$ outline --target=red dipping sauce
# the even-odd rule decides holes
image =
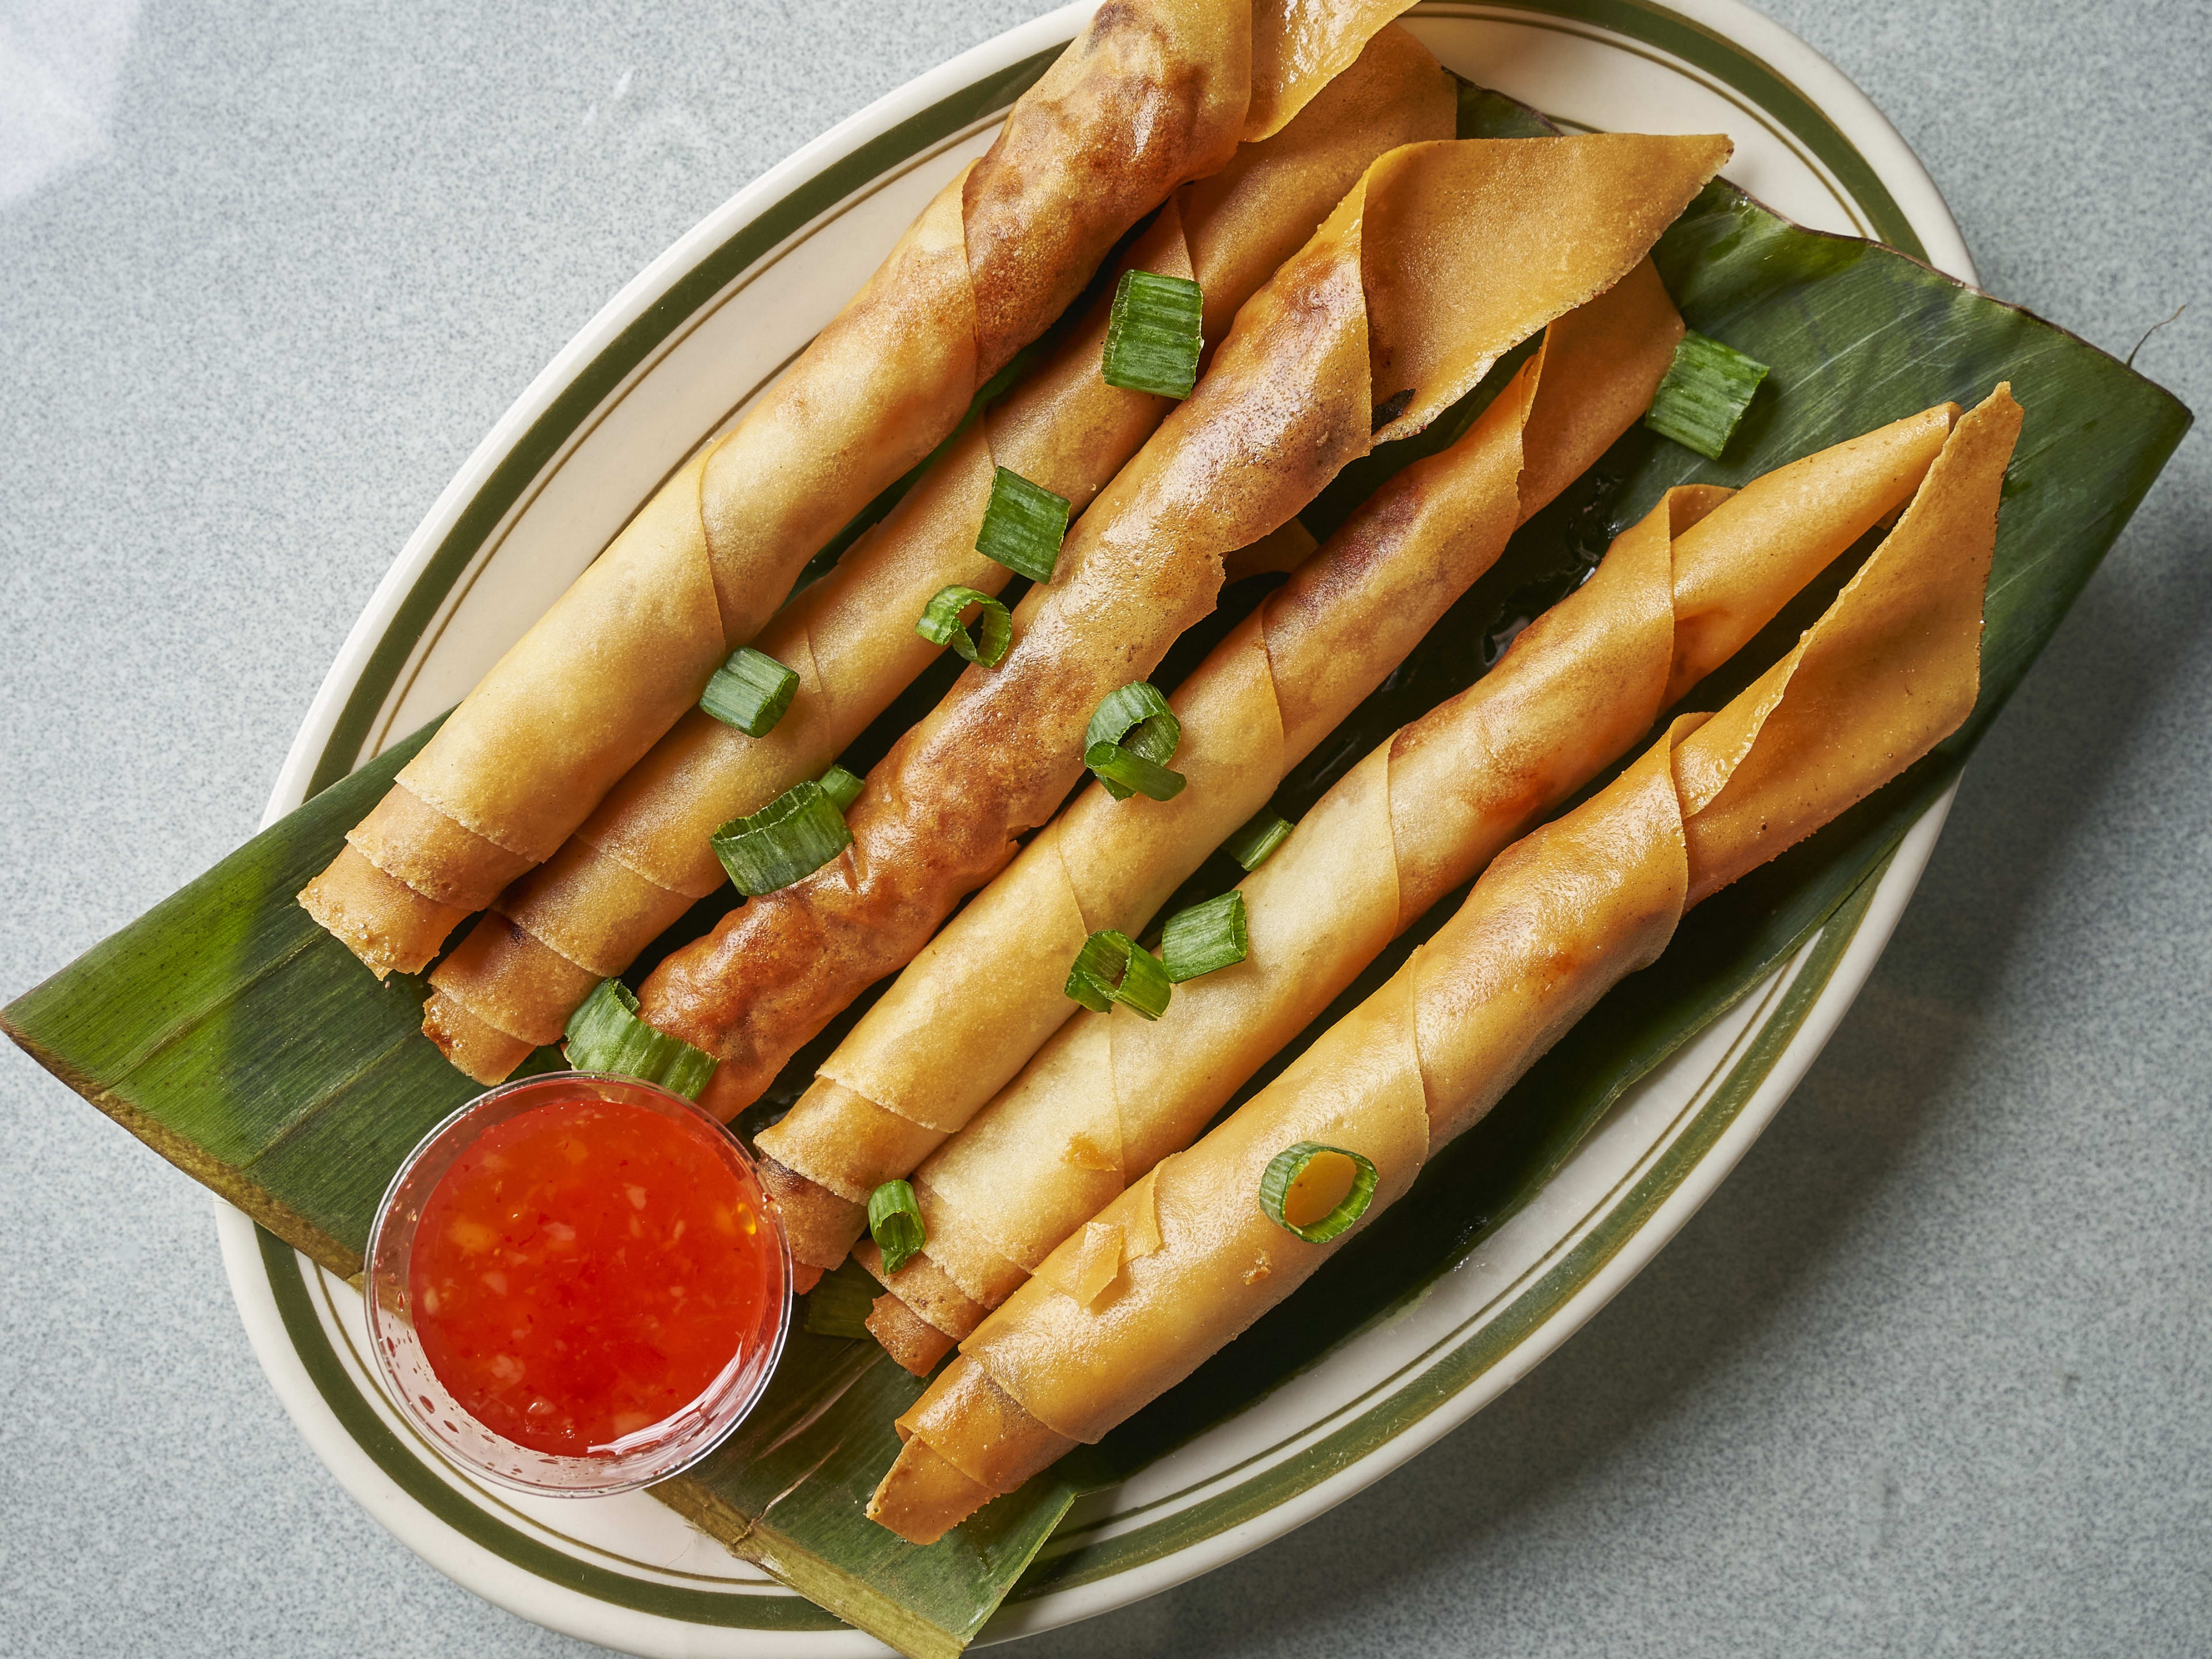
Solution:
[[[580,1456],[673,1417],[707,1393],[772,1322],[767,1304],[782,1294],[781,1244],[704,1121],[694,1124],[627,1101],[600,1098],[582,1085],[487,1129],[452,1163],[423,1202],[407,1267],[408,1299],[426,1360],[457,1403],[492,1432],[538,1452]]]

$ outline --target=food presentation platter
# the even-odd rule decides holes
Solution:
[[[267,822],[453,705],[699,443],[734,422],[728,387],[769,380],[867,274],[945,179],[985,149],[1023,74],[1071,39],[1091,8],[1077,3],[984,43],[854,115],[739,194],[649,267],[557,357],[483,443],[397,561],[336,661],[270,794]],[[1948,795],[1913,829],[1881,878],[1765,986],[1631,1092],[1533,1206],[1507,1223],[1416,1307],[1119,1487],[1084,1500],[1041,1556],[1042,1593],[1018,1590],[981,1639],[1023,1635],[1122,1606],[1222,1564],[1323,1513],[1468,1419],[1585,1322],[1681,1226],[1771,1120],[1869,974],[1936,841]],[[510,1611],[576,1636],[637,1654],[826,1655],[878,1650],[642,1493],[577,1503],[524,1498],[470,1481],[421,1442],[381,1394],[356,1291],[222,1205],[223,1257],[256,1350],[293,1419],[356,1499],[428,1562]],[[1446,67],[1542,110],[1566,131],[1726,131],[1737,145],[1729,179],[1800,224],[1902,245],[1966,282],[1976,275],[1957,227],[1910,149],[1861,93],[1802,43],[1741,4],[1481,5],[1428,0],[1406,21]]]
[[[410,972],[384,979],[374,933],[355,938],[302,896],[315,920],[380,970],[375,981],[291,904],[301,881],[337,854],[338,837],[434,731],[629,526],[745,419],[946,187],[986,153],[1010,105],[1039,82],[1095,8],[1078,3],[1010,31],[878,100],[733,197],[627,285],[515,401],[433,506],[360,617],[294,740],[264,814],[264,836],[10,1010],[9,1034],[105,1111],[239,1206],[219,1204],[217,1225],[234,1297],[264,1370],[299,1429],[349,1493],[402,1541],[463,1586],[551,1629],[636,1655],[826,1655],[881,1650],[879,1638],[922,1659],[948,1659],[970,1641],[995,1642],[1110,1611],[1213,1568],[1324,1514],[1398,1467],[1494,1399],[1578,1329],[1680,1230],[1757,1139],[1853,1003],[1912,894],[1955,793],[1959,767],[2179,439],[2187,411],[2102,356],[2039,321],[1960,288],[1977,277],[1956,223],[1896,131],[1862,94],[1808,47],[1735,0],[1513,0],[1512,4],[1421,0],[1401,24],[1459,82],[1461,137],[1563,133],[1725,134],[1735,151],[1710,186],[1710,164],[1604,280],[1628,293],[1638,267],[1678,337],[1683,323],[1722,342],[1759,343],[1780,367],[1730,465],[1709,465],[1642,428],[1630,431],[1538,522],[1522,496],[1522,557],[1504,556],[1479,595],[1491,612],[1454,609],[1402,676],[1431,671],[1431,700],[1480,678],[1517,635],[1555,602],[1564,609],[1609,544],[1617,549],[1677,510],[1716,513],[1734,487],[1885,421],[1960,422],[1958,404],[2014,420],[1994,466],[1984,465],[1980,529],[1914,544],[1960,550],[1979,537],[1979,570],[1998,542],[1986,635],[1970,602],[1943,613],[1951,622],[1839,636],[1865,644],[1870,682],[1942,701],[1955,681],[1942,679],[1917,643],[1949,626],[1953,661],[1972,671],[1953,714],[1911,748],[1897,737],[1887,769],[1686,902],[1678,891],[1672,915],[1774,859],[1797,836],[1820,831],[1676,934],[1678,948],[1599,1001],[1599,990],[1545,1032],[1504,1081],[1516,1084],[1492,1112],[1494,1091],[1451,1127],[1433,1097],[1424,1133],[1406,1132],[1423,1148],[1387,1181],[1404,1180],[1375,1206],[1380,1212],[1434,1154],[1413,1196],[1237,1341],[1097,1420],[1096,1437],[1053,1420],[1059,1449],[989,1492],[1003,1494],[940,1543],[902,1544],[861,1512],[891,1455],[890,1419],[908,1407],[933,1363],[796,1322],[786,1374],[797,1379],[714,1459],[650,1492],[561,1501],[473,1477],[439,1451],[372,1358],[371,1322],[352,1273],[362,1259],[362,1212],[409,1145],[465,1096],[416,1027],[425,988]],[[1729,702],[1730,713],[1767,696],[1727,763],[1735,767],[1756,743],[1800,660],[1862,586],[1833,550],[1877,526],[1912,525],[1903,494],[1879,517],[1872,506],[1813,568],[1828,572],[1753,631],[1767,662],[1790,653],[1756,688]],[[1300,799],[1428,704],[1390,703],[1394,672],[1321,749],[1304,775],[1285,764],[1282,802]],[[1308,1030],[1364,1031],[1344,1010],[1434,935],[1433,892],[1405,913],[1403,933]],[[1360,1217],[1376,1178],[1365,1158],[1283,1133],[1270,1172],[1288,1158],[1316,1152],[1359,1164],[1367,1188],[1334,1231],[1286,1220],[1283,1192],[1263,1188],[1257,1206],[1277,1228],[1326,1243]],[[803,1048],[768,1094],[733,1091],[719,1116],[758,1101],[736,1121],[763,1151],[773,1119],[827,1051]],[[82,1011],[102,999],[112,1006],[168,958],[191,960],[172,1009],[131,1018]],[[1379,492],[1386,469],[1344,475],[1334,495],[1303,497],[1306,549],[1334,528],[1322,507],[1351,514],[1362,489]],[[1552,806],[1597,807],[1698,729],[1695,720],[1606,784],[1602,756],[1577,778],[1597,793],[1579,804],[1566,787]],[[1611,138],[1511,149],[1434,144],[1455,157],[1586,154],[1660,142]],[[272,1033],[252,1012],[295,985],[334,1012],[327,1042],[308,1014],[287,1012]],[[1050,1261],[1024,1258],[1032,1285],[1091,1310],[1110,1274],[1080,1293]],[[1513,373],[1530,431],[1539,375],[1553,372],[1535,355],[1508,359],[1485,386]],[[2049,422],[2004,470],[2020,427],[2003,382],[2020,381],[2032,423],[2039,404]],[[1716,797],[1678,779],[1674,846]],[[1586,963],[1640,949],[1626,923],[1618,949],[1601,932],[1582,965],[1557,969],[1613,986]],[[749,887],[728,857],[722,862],[757,903],[836,856]],[[1127,1177],[1116,1191],[1149,1194],[1153,1152],[1127,1169],[1066,1161]],[[1386,430],[1414,395],[1372,387],[1376,432]],[[2100,441],[2127,460],[2097,476],[2084,434],[2109,410]],[[1117,1263],[1164,1249],[1155,1214],[1148,1246],[1110,1227]],[[1312,1273],[1268,1234],[1246,1286],[1267,1278],[1270,1250]],[[1218,1189],[1229,1210],[1254,1227],[1247,1184]],[[504,1027],[518,1054],[556,1028]],[[1805,708],[1820,712],[1827,668],[1808,672]],[[1825,733],[1800,739],[1801,756],[1849,749]],[[1221,627],[1262,600],[1223,599]],[[765,734],[708,705],[706,713],[756,738]],[[440,1038],[456,1064],[483,1082],[507,1073],[472,1068]],[[1674,681],[1656,711],[1717,663]],[[872,763],[866,738],[848,750],[857,772]],[[234,1083],[245,1103],[228,1116],[220,1099]],[[908,1539],[933,1539],[942,1527],[916,1530],[884,1521]],[[1232,965],[1245,960],[1240,898]],[[1759,795],[1753,813],[1800,810]],[[881,712],[870,733],[915,718]],[[715,655],[748,636],[714,633]],[[598,1067],[571,1042],[569,1059],[586,1072]],[[1448,1158],[1444,1141],[1481,1120]],[[629,994],[602,982],[592,1000]],[[915,1468],[938,1455],[925,1436]],[[1370,228],[1371,246],[1388,246],[1388,228]]]

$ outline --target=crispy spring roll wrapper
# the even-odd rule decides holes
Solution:
[[[890,514],[766,627],[753,644],[799,674],[793,705],[768,737],[756,740],[694,708],[634,768],[553,858],[516,884],[434,974],[424,1029],[462,1069],[483,1083],[500,1082],[537,1046],[556,1040],[568,1017],[600,979],[625,970],[646,945],[724,879],[708,839],[721,823],[758,809],[800,779],[817,775],[941,652],[913,629],[927,599],[951,583],[996,593],[1010,573],[974,550],[995,467],[1002,465],[1068,499],[1079,514],[1166,416],[1170,400],[1109,386],[1097,373],[1111,303],[1110,283],[1048,362],[973,425]],[[1239,306],[1302,244],[1377,156],[1403,143],[1450,135],[1456,106],[1450,79],[1408,32],[1388,27],[1279,133],[1243,147],[1223,171],[1181,190],[1124,258],[1124,266],[1197,279],[1202,287],[1209,340],[1218,343]]]
[[[378,973],[420,970],[461,915],[483,908],[509,881],[554,854],[618,781],[690,708],[727,652],[757,635],[810,557],[868,500],[925,457],[953,428],[983,383],[1068,307],[1112,245],[1179,185],[1229,165],[1239,143],[1277,131],[1397,13],[1406,0],[1133,0],[1102,8],[1042,78],[1017,100],[992,148],[935,197],[867,283],[730,433],[687,464],[468,696],[349,839],[347,851],[301,895],[303,905]]]
[[[940,704],[876,767],[848,816],[854,844],[810,877],[733,911],[711,934],[665,959],[639,994],[646,1019],[721,1061],[702,1099],[726,1118],[756,1097],[797,1048],[868,985],[908,962],[960,900],[1006,866],[1019,833],[1044,822],[1081,773],[1084,729],[1106,695],[1151,673],[1176,637],[1212,608],[1227,555],[1279,529],[1346,464],[1385,438],[1419,429],[1479,380],[1499,354],[1624,277],[1729,152],[1726,138],[1597,135],[1568,138],[1409,144],[1378,160],[1316,234],[1243,307],[1205,378],[1079,520],[1063,547],[1054,581],[1033,589],[1016,612],[1012,647],[995,669],[969,668]]]
[[[896,1353],[925,1371],[1106,1202],[1161,1158],[1189,1144],[1255,1070],[1322,1012],[1399,933],[1649,732],[1677,690],[1718,667],[1844,550],[1911,498],[1945,442],[1959,411],[1947,404],[1778,468],[1736,493],[1706,485],[1677,489],[1616,542],[1589,581],[1522,633],[1494,672],[1382,744],[1322,799],[1265,866],[1243,881],[1250,941],[1247,961],[1182,985],[1160,1019],[1071,1018],[975,1120],[918,1168],[914,1184],[927,1199],[928,1248],[890,1282],[939,1340],[907,1336]],[[934,1292],[940,1273],[964,1291],[965,1303]]]
[[[1091,931],[1110,928],[1134,936],[1212,848],[1267,803],[1283,775],[1370,692],[1500,552],[1512,531],[1589,465],[1641,414],[1669,363],[1683,327],[1648,258],[1606,294],[1550,324],[1542,347],[1458,442],[1392,478],[1187,678],[1170,702],[1187,732],[1175,762],[1189,783],[1172,801],[1119,803],[1095,783],[929,944],[820,1069],[820,1080],[782,1121],[760,1135],[759,1148],[816,1187],[781,1200],[799,1258],[834,1267],[860,1233],[867,1193],[902,1175],[997,1093],[1076,1006],[1063,993],[1067,968]]]
[[[1011,1490],[1076,1443],[1093,1442],[1176,1382],[1288,1294],[1409,1186],[1428,1156],[1470,1126],[1615,982],[1659,957],[1686,908],[1781,852],[1903,770],[1964,720],[1977,696],[1981,611],[2004,471],[2020,428],[2020,410],[2004,386],[1960,422],[1901,523],[1791,653],[1714,718],[1686,715],[1609,787],[1500,855],[1455,916],[1391,978],[1266,1089],[1190,1150],[1170,1157],[1106,1206],[976,1332],[898,1425],[908,1443],[871,1504],[870,1515],[915,1542],[932,1542],[986,1498]],[[1357,1152],[1376,1164],[1379,1186],[1362,1222],[1326,1245],[1310,1244],[1267,1219],[1256,1200],[1262,1171],[1279,1150],[1304,1139]]]

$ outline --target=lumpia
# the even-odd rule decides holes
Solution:
[[[1077,1006],[1063,993],[1069,965],[1091,932],[1111,928],[1133,937],[1214,848],[1266,805],[1283,777],[1373,689],[1498,555],[1512,531],[1588,467],[1640,416],[1670,362],[1682,325],[1648,259],[1606,294],[1550,324],[1540,349],[1456,443],[1397,474],[1191,674],[1170,701],[1191,740],[1176,756],[1190,785],[1170,802],[1119,803],[1095,783],[932,941],[820,1068],[818,1081],[783,1120],[758,1136],[801,1264],[833,1267],[859,1235],[867,1194],[882,1182],[903,1176],[995,1095]]]
[[[1008,862],[1018,833],[1045,821],[1083,769],[1085,728],[1106,696],[1151,672],[1176,636],[1212,607],[1227,555],[1278,530],[1348,462],[1385,439],[1421,428],[1477,381],[1502,352],[1625,276],[1729,153],[1725,137],[1591,137],[1411,144],[1380,159],[1308,244],[1244,307],[1205,378],[1076,525],[1052,583],[1032,589],[1016,614],[1012,649],[994,668],[970,667],[943,702],[879,763],[847,816],[854,844],[810,876],[737,908],[710,935],[665,958],[639,992],[643,1018],[720,1060],[702,1101],[726,1117],[756,1097],[796,1048],[871,982],[908,961],[957,902]]]
[[[461,1069],[486,1084],[503,1079],[535,1047],[557,1040],[565,1021],[600,979],[622,973],[653,939],[726,878],[708,842],[720,824],[757,810],[801,779],[818,775],[937,654],[913,625],[933,594],[953,584],[996,595],[1010,572],[975,550],[976,531],[999,465],[1067,499],[1079,514],[1166,416],[1168,398],[1109,386],[1098,373],[1111,296],[1103,294],[1043,367],[994,405],[831,572],[776,615],[753,643],[799,673],[799,692],[773,730],[758,739],[693,709],[633,769],[552,859],[514,884],[434,972],[423,1028]],[[1195,278],[1203,293],[1206,339],[1218,343],[1242,302],[1303,242],[1378,155],[1403,143],[1450,135],[1456,106],[1450,79],[1409,33],[1389,26],[1280,132],[1241,149],[1227,168],[1179,191],[1121,262],[1124,268]]]
[[[1393,938],[1650,732],[1663,709],[1736,652],[1807,582],[1916,492],[1959,415],[1947,404],[1785,465],[1733,493],[1711,486],[1680,489],[1620,538],[1587,583],[1524,630],[1491,674],[1378,745],[1317,804],[1271,859],[1242,883],[1250,944],[1246,961],[1183,984],[1158,1020],[1079,1016],[1061,1026],[1013,1083],[915,1173],[928,1244],[889,1282],[928,1334],[890,1309],[878,1309],[879,1336],[909,1368],[924,1373],[1092,1214],[1160,1158],[1187,1146],[1261,1065],[1327,1008]],[[860,1258],[880,1273],[880,1257],[863,1243]]]
[[[300,902],[377,973],[420,970],[459,921],[557,849],[611,788],[696,702],[717,665],[782,603],[804,562],[871,498],[921,459],[952,429],[981,385],[1066,308],[1114,244],[1179,185],[1229,164],[1239,143],[1278,131],[1406,0],[1131,0],[1102,8],[1043,77],[1017,100],[992,149],[943,188],[865,286],[729,434],[688,462],[448,718]]]
[[[927,1542],[1079,1443],[1091,1442],[1172,1386],[1291,1291],[1408,1187],[1430,1153],[1480,1120],[1510,1084],[1615,982],[1659,957],[1685,910],[1794,844],[1923,756],[1966,717],[1977,697],[1981,612],[2004,475],[2021,415],[2002,385],[1958,424],[1899,526],[1790,653],[1711,720],[1685,715],[1608,787],[1501,854],[1450,922],[1274,1082],[1190,1150],[1168,1158],[1108,1206],[963,1343],[962,1353],[899,1421],[906,1444],[872,1501],[870,1515],[914,1542]],[[1286,1151],[1310,1143],[1367,1162],[1372,1195],[1348,1227],[1318,1243],[1269,1218],[1259,1197],[1266,1170]],[[1078,1258],[1108,1261],[1111,1272],[1073,1274]]]

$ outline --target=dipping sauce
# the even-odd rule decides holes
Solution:
[[[769,1323],[767,1302],[780,1288],[781,1249],[703,1123],[691,1126],[639,1104],[601,1098],[580,1088],[487,1129],[440,1178],[423,1206],[408,1264],[409,1301],[425,1358],[458,1404],[493,1432],[541,1453],[580,1456],[674,1416],[704,1394]]]

